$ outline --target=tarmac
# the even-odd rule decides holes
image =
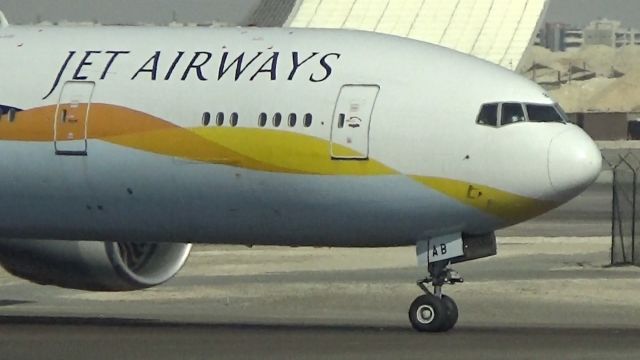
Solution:
[[[446,287],[445,292],[457,301],[461,315],[455,330],[441,334],[422,334],[412,331],[407,318],[408,305],[420,292],[414,281],[426,274],[416,266],[414,248],[366,249],[330,249],[216,246],[197,246],[185,268],[167,284],[137,293],[91,293],[34,285],[0,272],[0,357],[8,359],[147,359],[409,359],[413,358],[498,359],[639,359],[640,353],[640,268],[608,266],[610,255],[610,214],[605,210],[610,204],[610,185],[600,182],[572,202],[543,217],[499,233],[499,256],[454,266],[465,277],[465,283]]]

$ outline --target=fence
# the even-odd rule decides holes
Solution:
[[[604,160],[610,167],[613,173],[612,190],[612,228],[611,265],[617,265],[630,264],[640,266],[640,244],[636,245],[636,232],[638,217],[637,207],[638,183],[638,175],[640,172],[640,151],[630,150],[625,154],[616,153],[614,157],[603,155]]]

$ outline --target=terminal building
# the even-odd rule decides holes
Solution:
[[[604,19],[591,22],[583,31],[584,35],[584,45],[605,45],[611,47],[617,48],[630,45],[640,45],[640,31],[632,28],[623,28],[620,22]]]
[[[546,48],[554,52],[576,50],[580,48],[584,45],[584,34],[583,29],[572,27],[564,23],[548,22],[541,27],[535,44]]]
[[[596,45],[603,45],[615,48],[632,45],[640,45],[640,30],[623,27],[620,22],[606,19],[601,19],[592,22],[584,28],[578,28],[562,23],[546,23],[541,27],[536,44],[547,48],[552,51],[569,51],[578,49],[583,46]]]
[[[340,28],[372,31],[406,37],[440,45],[473,55],[513,70],[517,70],[525,52],[532,43],[538,28],[546,12],[548,0],[263,0],[249,20],[249,25],[262,26],[277,26],[311,28]]]

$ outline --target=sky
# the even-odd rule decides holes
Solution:
[[[162,23],[167,23],[172,20],[174,11],[178,21],[185,22],[209,22],[213,20],[231,23],[235,23],[243,20],[259,2],[259,0],[0,0],[0,8],[5,14],[11,23],[23,23],[33,22],[37,19],[56,21],[64,20],[75,21],[88,21],[97,20],[104,23],[121,23],[128,24],[141,22]]]
[[[42,20],[58,21],[62,20],[79,21],[90,21],[97,20],[104,23],[136,23],[140,22],[167,23],[172,20],[174,12],[178,21],[185,22],[209,22],[213,20],[234,23],[242,22],[260,0],[0,0],[0,10],[5,12],[11,23],[26,23]],[[578,25],[585,25],[592,20],[602,17],[623,21],[624,26],[640,28],[640,0],[550,0],[548,20]]]
[[[547,16],[548,21],[569,23],[575,25],[586,25],[591,21],[602,17],[620,21],[627,27],[634,27],[640,29],[640,0],[550,0],[550,4]]]

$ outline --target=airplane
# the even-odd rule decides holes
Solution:
[[[569,121],[559,105],[538,85],[499,66],[442,47],[408,39],[360,31],[280,28],[202,28],[9,26],[2,15],[0,34],[0,201],[0,264],[12,274],[36,283],[90,291],[132,291],[159,285],[173,277],[183,266],[194,243],[326,247],[386,247],[415,246],[418,263],[429,274],[417,283],[423,292],[408,308],[411,327],[422,332],[446,332],[458,322],[458,305],[443,292],[443,286],[464,281],[450,265],[497,254],[495,231],[540,215],[572,199],[594,182],[601,169],[601,154],[589,135]]]

